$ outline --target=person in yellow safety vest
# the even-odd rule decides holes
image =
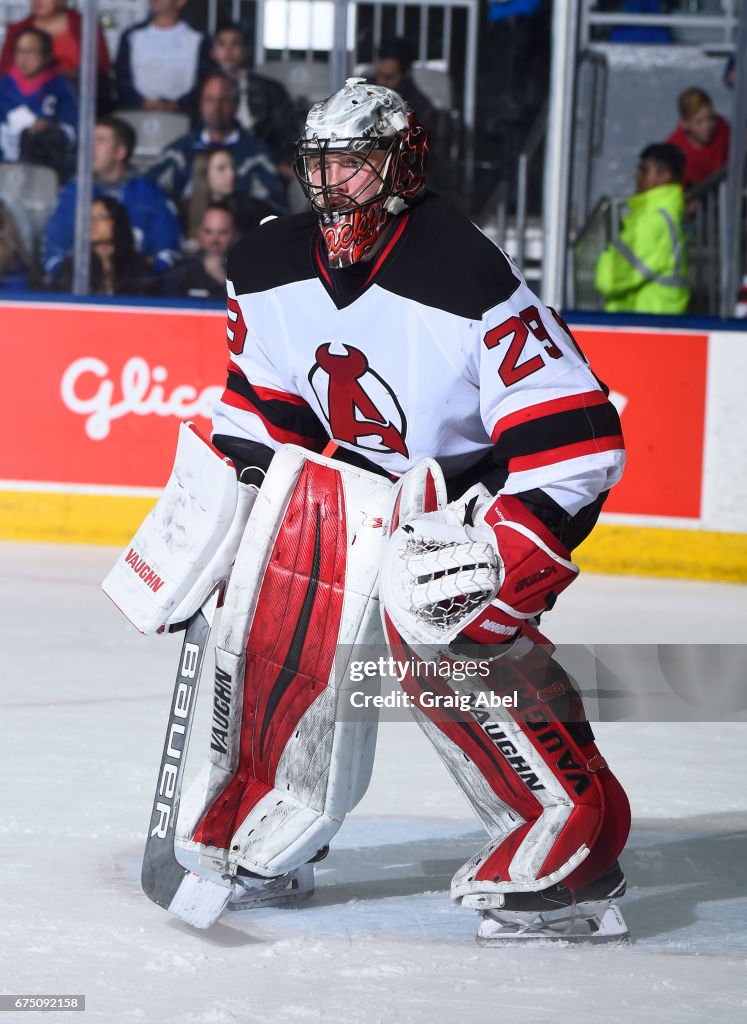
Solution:
[[[604,296],[606,312],[633,312],[663,314],[680,314],[685,312],[691,297],[687,276],[686,246],[682,226],[684,211],[684,196],[680,182],[684,165],[684,156],[675,145],[663,143],[648,145],[640,154],[636,175],[637,192],[628,201],[629,212],[624,216],[620,235],[612,241],[601,255],[596,266],[595,287]]]

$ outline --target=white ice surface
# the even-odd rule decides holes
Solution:
[[[631,886],[622,906],[635,940],[628,948],[479,949],[473,942],[476,914],[448,904],[449,877],[483,840],[480,828],[414,723],[389,723],[382,726],[375,775],[369,792],[341,830],[328,859],[319,866],[317,896],[303,909],[229,915],[207,932],[192,931],[149,902],[139,890],[140,861],[177,659],[179,637],[141,638],[97,590],[117,551],[106,549],[0,544],[0,704],[2,708],[2,814],[0,820],[0,993],[86,994],[86,1020],[130,1024],[290,1024],[321,1021],[351,1024],[460,1024],[571,1021],[647,1024],[741,1020],[747,1014],[747,801],[745,797],[747,723],[601,723],[595,727],[601,748],[630,795],[635,822],[622,862]],[[569,590],[545,625],[553,640],[567,642],[709,642],[746,640],[747,587],[585,576]],[[192,743],[199,760],[206,746],[203,714]],[[0,1017],[0,1023],[35,1019],[12,1011]]]

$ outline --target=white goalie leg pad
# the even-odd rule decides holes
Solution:
[[[341,720],[341,704],[349,694],[348,665],[354,646],[379,640],[378,577],[391,484],[387,480],[287,445],[275,455],[252,512],[230,581],[217,640],[214,713],[209,764],[183,799],[177,831],[179,859],[193,868],[197,857],[202,869],[232,875],[240,867],[268,878],[292,870],[310,859],[334,836],[346,814],[363,795],[370,779],[377,726],[376,716],[354,721]]]
[[[173,471],[159,499],[102,584],[102,588],[128,619],[145,635],[188,620],[221,581],[227,579],[257,490],[238,483],[233,463],[203,438],[193,423],[181,423]]]

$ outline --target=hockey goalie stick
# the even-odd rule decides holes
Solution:
[[[175,830],[181,793],[183,773],[195,710],[196,700],[202,666],[218,601],[219,590],[215,590],[199,611],[192,616],[187,625],[177,674],[143,859],[141,878],[142,890],[155,903],[196,928],[208,928],[218,920],[232,892],[231,882],[224,884],[198,876],[180,864],[176,858],[174,846]]]

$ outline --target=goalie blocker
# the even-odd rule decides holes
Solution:
[[[486,686],[497,693],[519,693],[517,708],[480,702],[480,710],[432,714],[418,700],[425,687],[441,694],[440,708],[460,705],[442,698],[456,695],[457,684],[424,672],[411,673],[403,684],[415,705],[412,712],[490,835],[489,842],[457,872],[452,881],[452,898],[481,911],[507,907],[537,911],[521,894],[548,892],[555,886],[568,894],[568,902],[611,870],[617,894],[624,890],[615,861],[626,841],[631,821],[627,797],[597,748],[580,699],[562,667],[552,659],[548,644],[527,622],[515,642],[494,646],[502,631],[484,628],[490,622],[504,626],[510,639],[522,622],[548,605],[547,595],[568,585],[578,572],[558,543],[515,498],[492,498],[479,486],[454,505],[446,506],[444,482],[438,465],[430,460],[415,467],[400,481],[381,578],[381,599],[387,640],[401,660],[453,657],[454,640],[490,638],[491,675],[487,683],[471,681],[471,687]]]
[[[256,487],[239,483],[232,462],[201,435],[192,422],[180,424],[177,450],[171,475],[159,499],[102,584],[102,588],[124,615],[144,634],[179,628],[185,624],[218,586],[227,580],[257,491]]]

